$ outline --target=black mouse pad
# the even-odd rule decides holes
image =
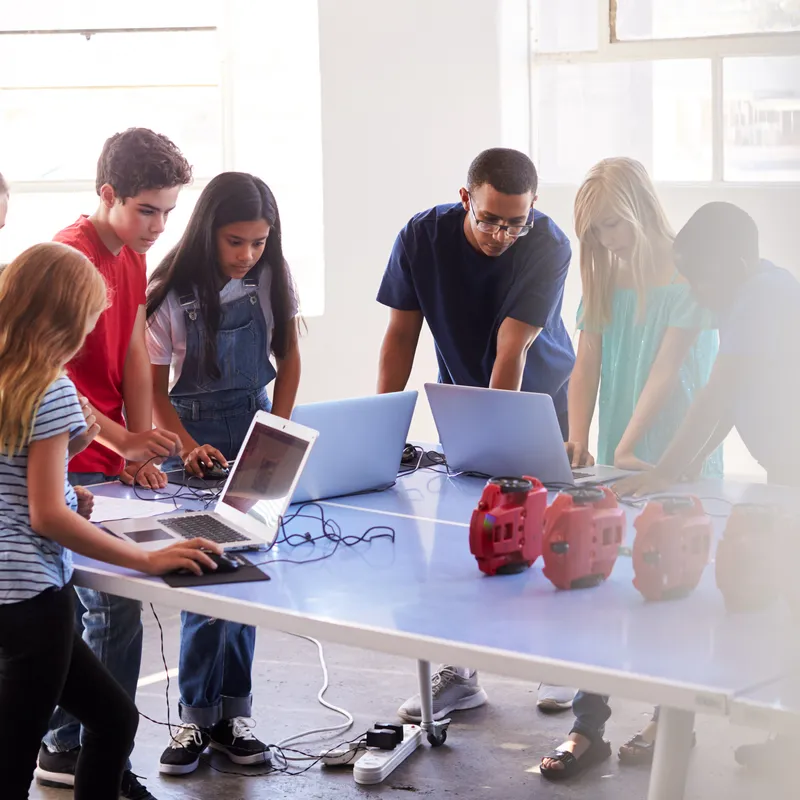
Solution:
[[[267,581],[271,578],[240,553],[231,552],[227,555],[236,560],[240,565],[238,569],[232,572],[204,574],[199,576],[192,574],[185,574],[171,573],[160,577],[172,588],[181,588],[246,582]]]
[[[191,475],[182,469],[166,472],[168,483],[196,490],[212,490],[221,489],[224,485],[226,479],[210,479],[208,480]]]

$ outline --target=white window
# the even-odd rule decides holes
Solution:
[[[617,0],[616,29],[616,38],[621,41],[720,36],[800,31],[800,4],[795,0],[643,0]]]
[[[576,183],[600,157],[628,154],[641,160],[658,181],[697,182],[800,182],[800,0],[558,0],[532,0],[532,145],[546,182]]]
[[[83,213],[92,213],[97,203],[94,184],[97,159],[104,141],[112,134],[133,126],[148,127],[173,139],[193,167],[194,182],[183,191],[164,234],[148,255],[148,267],[153,269],[180,236],[200,192],[211,177],[228,168],[249,171],[264,179],[274,190],[282,215],[284,251],[297,281],[303,314],[321,314],[324,307],[324,271],[322,249],[322,181],[318,38],[315,2],[299,0],[288,9],[236,0],[225,5],[211,0],[141,0],[134,4],[109,3],[105,0],[42,0],[36,3],[7,4],[0,19],[0,169],[13,188],[7,224],[0,236],[0,264],[8,261],[27,246],[48,239]]]

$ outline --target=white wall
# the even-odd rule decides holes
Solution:
[[[300,402],[372,393],[376,385],[378,352],[388,314],[374,298],[395,236],[411,214],[438,203],[454,201],[471,159],[483,148],[498,145],[526,147],[528,114],[525,0],[410,0],[377,4],[369,0],[320,0],[326,285],[326,309],[323,317],[308,319],[309,330],[302,344],[304,369]],[[747,209],[761,226],[764,255],[800,273],[797,251],[798,187],[700,187],[665,185],[659,189],[674,226],[678,229],[698,206],[712,199],[726,199]],[[540,207],[572,236],[572,204],[576,187],[544,186],[540,189]],[[423,382],[436,378],[436,363],[429,337],[422,340],[410,384],[421,391]],[[577,267],[570,274],[564,314],[571,331],[580,291]],[[412,432],[416,438],[433,439],[436,435],[424,399],[419,405]],[[733,444],[727,462],[734,472],[749,472],[754,466]]]
[[[524,103],[527,72],[524,47],[508,48],[520,62],[513,76],[508,76],[507,61],[499,56],[507,41],[499,10],[508,5],[499,1],[419,0],[377,4],[368,0],[320,0],[326,292],[325,315],[308,320],[308,333],[302,343],[303,369],[300,402],[365,394],[375,392],[379,348],[388,313],[374,300],[395,236],[411,215],[434,204],[456,201],[470,161],[481,150],[501,142],[503,125],[520,133],[512,115],[503,116],[500,89],[502,68],[506,88],[518,80]],[[423,381],[436,379],[436,364],[430,339],[422,339],[411,383],[421,390]],[[413,432],[416,437],[433,438],[434,432],[424,401]]]

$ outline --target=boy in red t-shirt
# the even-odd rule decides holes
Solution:
[[[100,428],[95,441],[70,461],[70,483],[87,485],[117,478],[155,488],[166,486],[166,476],[149,460],[177,454],[181,440],[173,433],[152,428],[152,373],[145,338],[146,269],[144,256],[163,231],[181,188],[191,181],[191,168],[183,155],[167,137],[142,128],[132,128],[108,138],[98,161],[96,189],[101,201],[93,215],[83,216],[53,238],[83,252],[104,276],[109,289],[109,305],[79,353],[68,366],[68,372],[80,394],[86,396]],[[142,648],[141,603],[82,588],[75,589],[81,602],[76,605],[84,640],[131,697],[135,698]],[[61,709],[57,710],[40,752],[36,779],[49,785],[71,786],[80,745],[80,724]],[[154,800],[128,768],[123,779],[122,797]]]

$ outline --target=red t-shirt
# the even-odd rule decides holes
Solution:
[[[79,393],[85,395],[93,406],[112,420],[124,426],[122,386],[124,367],[139,306],[145,304],[147,283],[145,257],[124,245],[118,256],[114,256],[103,243],[92,222],[84,215],[75,222],[55,235],[54,240],[71,246],[85,254],[103,276],[109,289],[109,307],[100,317],[95,328],[88,336],[82,349],[67,366],[67,372],[75,384]],[[73,472],[101,472],[107,475],[119,475],[125,467],[124,458],[94,440],[85,450],[70,460],[69,470]]]

